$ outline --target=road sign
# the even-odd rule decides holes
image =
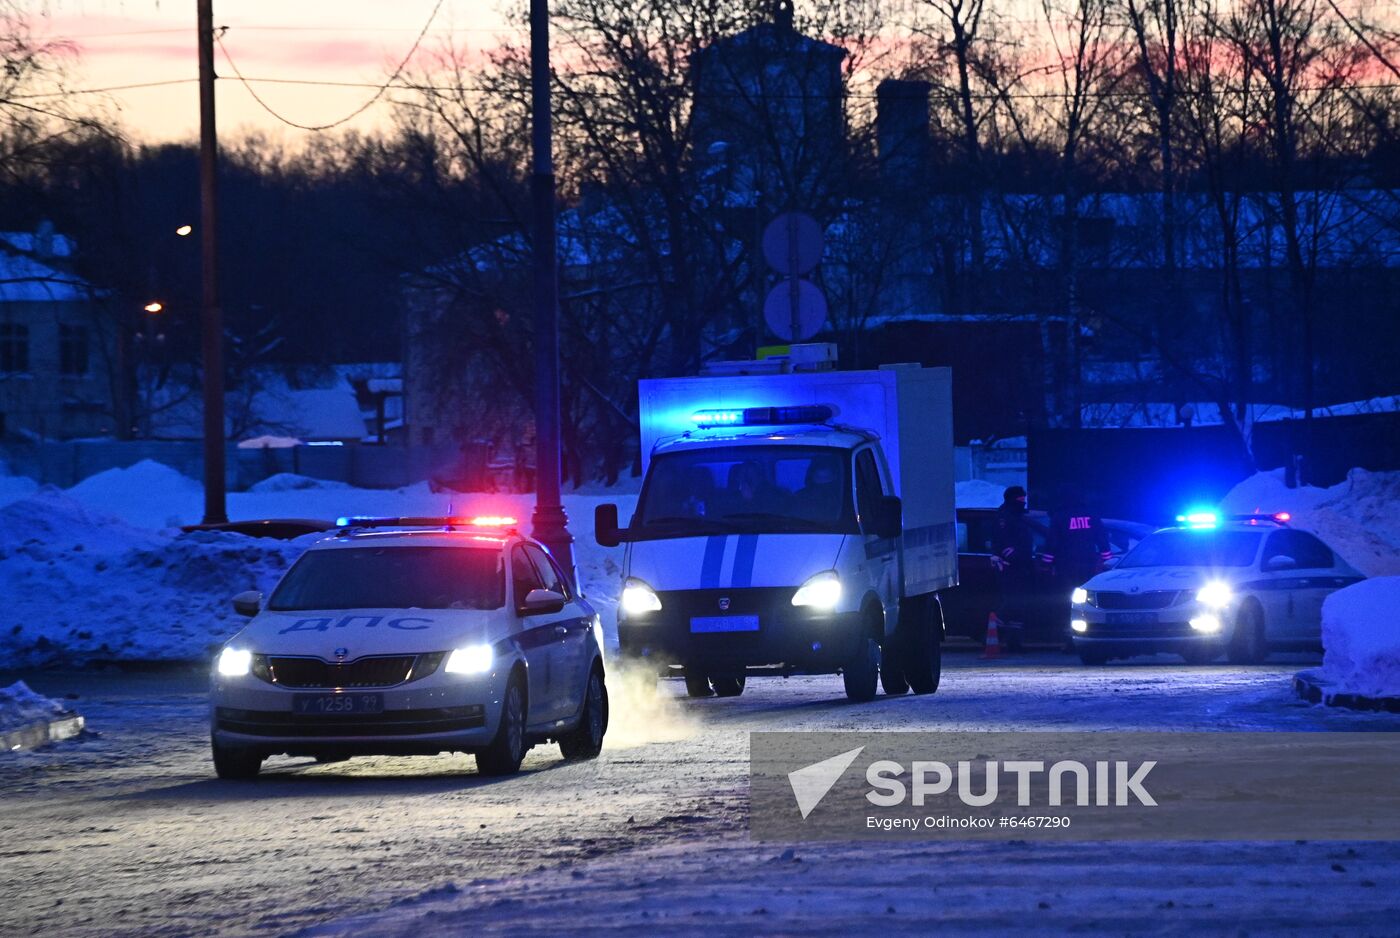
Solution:
[[[786,341],[803,341],[817,334],[821,329],[827,317],[827,304],[821,291],[809,281],[791,278],[780,283],[769,292],[764,304],[765,321],[772,332]]]
[[[763,234],[762,245],[764,256],[770,266],[779,273],[792,277],[804,275],[814,269],[821,259],[823,235],[820,225],[808,214],[797,212],[787,212],[777,217],[767,225]]]

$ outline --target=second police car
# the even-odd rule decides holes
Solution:
[[[1111,658],[1158,652],[1177,652],[1192,663],[1205,663],[1223,654],[1233,663],[1260,662],[1271,648],[1319,646],[1322,602],[1328,594],[1362,579],[1362,575],[1314,535],[1288,527],[1289,514],[1231,516],[1223,520],[1210,511],[1178,516],[1178,525],[1160,530],[1141,540],[1114,568],[1099,574],[1072,592],[1071,631],[1077,652],[1086,664],[1101,664]]]
[[[233,604],[252,620],[223,647],[214,664],[211,709],[212,752],[220,778],[253,778],[268,755],[283,754],[335,761],[358,755],[472,752],[483,775],[513,774],[532,743],[555,740],[566,759],[589,759],[599,752],[609,719],[599,619],[543,545],[519,534],[509,518],[342,519],[338,532],[314,544],[293,565],[266,600],[257,591],[238,595]]]

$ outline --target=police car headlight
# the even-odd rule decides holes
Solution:
[[[489,671],[494,661],[494,653],[491,644],[482,643],[455,649],[450,653],[445,666],[445,672],[459,674],[480,674]]]
[[[249,650],[224,647],[220,653],[216,664],[218,675],[225,677],[237,677],[247,675],[252,668],[253,656]]]
[[[841,600],[842,586],[838,576],[834,571],[825,571],[810,578],[795,592],[791,601],[794,606],[807,607],[816,610],[829,611],[835,608]]]
[[[1088,602],[1089,594],[1086,589],[1081,587],[1073,589],[1071,596],[1071,602],[1074,604],[1084,604]]]
[[[1207,607],[1214,608],[1222,608],[1228,605],[1233,598],[1233,592],[1229,584],[1221,581],[1213,581],[1200,588],[1196,595],[1196,600]]]
[[[662,608],[662,603],[653,589],[643,581],[635,578],[629,578],[625,583],[622,595],[621,604],[623,611],[630,616],[635,616],[657,611]]]

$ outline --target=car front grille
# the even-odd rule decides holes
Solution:
[[[1096,602],[1098,608],[1120,610],[1143,610],[1167,608],[1176,602],[1180,594],[1178,590],[1161,590],[1133,593],[1110,591],[1097,591]]]
[[[269,656],[267,660],[269,681],[281,686],[301,688],[357,688],[390,687],[426,676],[436,670],[443,657],[443,653],[365,657],[344,663],[328,663],[318,658]]]
[[[263,711],[218,707],[215,715],[218,729],[246,735],[285,738],[379,737],[408,736],[452,732],[479,728],[485,725],[485,709],[482,704],[456,707],[386,711],[376,714],[359,714],[344,716],[300,714],[284,711]]]

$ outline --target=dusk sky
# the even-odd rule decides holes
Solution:
[[[246,78],[381,83],[410,47],[434,8],[437,0],[214,0],[216,25],[229,27],[222,41]],[[69,83],[72,88],[92,88],[196,78],[195,0],[81,0],[73,2],[31,0],[36,34],[73,40],[79,50]],[[78,99],[93,108],[114,111],[131,137],[144,141],[191,140],[198,130],[197,84],[193,82],[120,91]],[[339,120],[373,96],[373,89],[258,83],[254,87],[267,103],[294,122],[314,125]],[[509,31],[493,0],[444,0],[422,47],[432,49],[450,38],[475,50],[493,45]],[[278,122],[256,103],[216,47],[216,66],[220,76],[217,104],[221,132],[235,134],[246,128],[278,133],[290,141],[305,134]],[[346,126],[362,129],[385,125],[392,113],[387,97]]]

